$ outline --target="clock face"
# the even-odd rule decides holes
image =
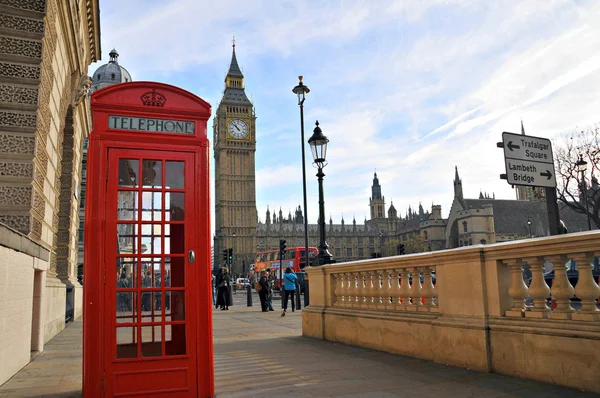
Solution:
[[[229,132],[232,137],[237,139],[241,139],[247,136],[248,132],[248,128],[247,124],[243,121],[238,119],[231,121],[228,127]]]

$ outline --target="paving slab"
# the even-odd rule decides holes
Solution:
[[[265,313],[260,311],[260,306],[246,307],[246,295],[240,292],[234,296],[234,305],[227,311],[213,310],[213,325],[215,361],[215,384],[217,397],[346,397],[350,398],[427,397],[485,397],[570,398],[599,397],[594,394],[534,381],[452,367],[409,357],[394,355],[341,344],[301,337],[301,311],[287,312],[285,317],[281,317],[280,302],[274,302],[277,311]],[[81,397],[81,344],[82,322],[74,322],[47,344],[45,351],[10,380],[0,387],[0,398],[37,397]],[[260,303],[254,294],[254,304]]]

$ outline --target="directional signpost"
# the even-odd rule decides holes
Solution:
[[[552,149],[550,140],[542,138],[504,132],[502,135],[507,179],[508,183],[512,185],[520,185],[556,188],[556,182]]]
[[[506,179],[509,184],[536,187],[545,187],[550,231],[551,235],[560,234],[559,223],[560,225],[556,192],[556,179],[551,141],[547,139],[506,132],[502,132],[502,143],[498,143],[498,147],[502,147],[504,152],[506,172],[501,178]]]

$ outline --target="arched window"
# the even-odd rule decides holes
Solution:
[[[480,240],[480,244],[486,244],[487,243],[485,239],[481,239],[483,240]]]
[[[461,241],[463,240],[459,241],[459,247],[462,247],[463,245],[463,241]]]
[[[462,224],[463,226],[463,232],[468,232],[467,226],[467,222],[465,221],[464,220]]]
[[[428,240],[428,235],[427,231],[424,231],[423,236],[423,238],[425,241]]]
[[[472,245],[472,239],[469,239],[469,246]]]

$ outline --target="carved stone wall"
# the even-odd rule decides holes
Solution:
[[[31,209],[36,200],[36,191],[33,182],[41,171],[36,168],[35,156],[36,150],[36,131],[38,127],[38,117],[37,113],[41,72],[42,51],[45,28],[46,0],[0,0],[0,160],[0,221],[39,241],[41,237],[41,217],[37,220],[31,219]],[[32,236],[32,228],[40,232]]]
[[[75,148],[73,117],[73,108],[69,108],[67,112],[63,134],[62,164],[60,182],[60,197],[59,214],[56,255],[57,259],[57,272],[60,279],[65,283],[69,285],[76,281],[76,252],[77,248],[71,236],[75,234],[78,223],[72,219],[77,217],[78,201],[74,194],[77,188],[75,184],[77,180],[73,177],[79,173],[80,165],[79,157],[76,152],[80,150],[79,145]]]
[[[37,106],[38,89],[24,86],[18,86],[6,84],[0,84],[0,103],[25,104],[30,105]]]

